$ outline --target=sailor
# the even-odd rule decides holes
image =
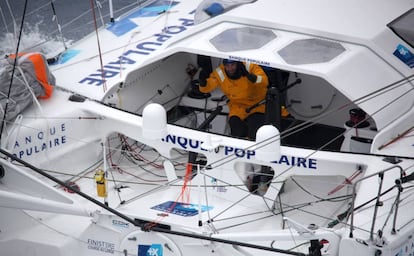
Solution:
[[[265,107],[263,104],[251,109],[249,108],[264,99],[266,95],[268,83],[268,78],[263,70],[259,65],[247,62],[242,62],[226,59],[224,59],[222,63],[209,75],[202,69],[199,75],[200,91],[204,93],[210,92],[219,87],[228,99],[229,115],[229,123],[231,131],[231,135],[236,137],[243,138],[247,137],[248,139],[255,140],[257,130],[264,124],[265,118]]]

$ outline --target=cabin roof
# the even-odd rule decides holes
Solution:
[[[92,35],[76,44],[65,53],[67,60],[59,64],[52,66],[59,85],[75,92],[97,100],[104,100],[108,93],[121,87],[132,71],[152,61],[172,54],[178,51],[184,51],[220,57],[252,60],[264,65],[319,76],[333,85],[352,101],[356,100],[411,74],[413,70],[395,54],[401,48],[411,48],[386,26],[414,6],[414,2],[407,0],[390,1],[386,0],[354,0],[344,1],[322,0],[303,1],[297,0],[259,0],[252,3],[240,6],[197,25],[193,25],[195,1],[175,2],[170,12],[161,12],[165,6],[165,1],[156,1],[145,10],[135,10],[99,31],[101,50],[100,56],[97,48],[96,35]],[[223,38],[232,38],[225,34],[222,38],[216,38],[224,33],[240,35],[243,29],[249,29],[259,36],[268,35],[259,46],[246,49],[230,49],[218,47]],[[405,112],[411,104],[401,101],[402,105],[396,104],[394,108],[377,115],[378,128],[386,124],[389,115],[396,111]],[[373,101],[369,104],[361,105],[368,114],[377,110],[378,102],[385,102],[398,94],[405,93],[409,88],[394,91],[395,95],[379,97],[377,102]],[[241,38],[244,44],[246,38]]]

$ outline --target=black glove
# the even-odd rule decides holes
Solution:
[[[240,62],[239,65],[240,70],[241,72],[241,76],[245,76],[249,74],[249,73],[246,69],[245,65],[244,64]]]
[[[199,82],[201,87],[205,87],[207,84],[207,78],[210,76],[203,70],[201,70],[199,74]]]
[[[250,73],[249,72],[246,76],[249,81],[253,83],[255,83],[257,80],[257,76],[254,74]]]

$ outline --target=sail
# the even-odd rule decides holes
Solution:
[[[33,102],[33,97],[46,99],[50,97],[53,91],[53,87],[55,84],[55,78],[48,68],[46,57],[39,53],[20,53],[16,62],[15,68],[14,69],[15,55],[10,55],[5,59],[1,60],[0,64],[0,99],[1,109],[0,113],[2,119],[7,105],[7,114],[5,118],[6,120],[10,120],[16,117],[16,116]]]

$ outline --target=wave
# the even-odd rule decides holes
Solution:
[[[46,56],[50,56],[54,55],[59,52],[63,51],[65,47],[61,39],[51,36],[40,30],[38,24],[30,26],[26,26],[22,33],[21,38],[19,45],[19,52],[24,52],[28,51],[33,52],[40,52]],[[13,53],[13,55],[16,51],[18,40],[18,33],[7,32],[0,35],[0,40],[2,43],[0,46],[0,54],[3,56]],[[67,46],[71,44],[70,40],[63,39]]]

